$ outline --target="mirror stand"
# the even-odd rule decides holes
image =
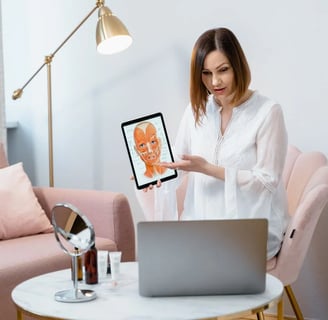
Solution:
[[[55,300],[61,302],[84,302],[94,300],[97,296],[95,291],[87,289],[79,289],[77,277],[78,277],[78,257],[86,252],[93,244],[95,240],[95,233],[92,225],[85,215],[84,215],[74,206],[68,203],[62,203],[54,206],[52,213],[52,222],[54,229],[56,239],[63,251],[72,257],[72,275],[74,288],[60,291],[55,294]]]
[[[68,289],[60,291],[55,293],[55,300],[61,302],[81,302],[94,300],[97,297],[95,292],[93,290],[85,289],[78,289],[77,272],[78,271],[77,264],[77,258],[78,254],[75,254],[70,257],[72,257],[73,275],[73,280],[74,288],[72,289]]]

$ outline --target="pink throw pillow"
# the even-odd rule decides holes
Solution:
[[[41,233],[51,232],[53,228],[49,220],[44,211],[41,207],[35,195],[30,181],[23,168],[22,162],[0,169],[0,240],[15,238],[22,236],[31,235]]]

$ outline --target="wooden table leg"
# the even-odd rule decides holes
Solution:
[[[20,308],[17,308],[17,320],[23,320],[23,314]]]
[[[264,319],[264,314],[262,311],[257,313],[256,312],[257,320],[264,320],[265,318]]]
[[[277,320],[284,320],[284,316],[283,303],[283,296],[279,302],[278,301],[277,308]]]

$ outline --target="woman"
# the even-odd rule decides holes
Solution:
[[[185,111],[179,129],[175,146],[175,153],[180,159],[172,163],[160,163],[163,167],[176,169],[189,174],[181,219],[217,219],[266,218],[269,222],[269,231],[267,257],[269,259],[279,251],[288,219],[285,191],[282,180],[282,174],[287,148],[287,136],[281,107],[273,101],[249,89],[251,76],[247,60],[237,39],[231,31],[225,28],[219,28],[206,31],[197,40],[193,49],[191,60],[190,89],[190,104]],[[176,191],[181,181],[181,174],[180,180],[164,183],[162,188],[154,189],[154,202],[150,204],[139,197],[146,213],[153,219],[170,219],[177,218]]]

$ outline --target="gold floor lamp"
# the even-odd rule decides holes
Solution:
[[[66,38],[58,47],[54,52],[46,56],[44,62],[22,87],[14,91],[12,98],[15,100],[21,97],[24,89],[43,68],[45,66],[47,66],[48,117],[48,144],[49,152],[48,150],[49,160],[49,186],[54,187],[54,176],[53,153],[53,140],[52,117],[52,103],[51,80],[51,63],[55,55],[75,33],[94,12],[98,9],[98,19],[96,31],[96,35],[97,51],[102,54],[113,54],[124,50],[130,46],[132,42],[132,39],[127,29],[121,21],[114,15],[108,7],[104,6],[104,0],[97,0],[95,7],[90,12]]]

